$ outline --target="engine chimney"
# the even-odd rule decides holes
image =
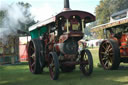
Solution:
[[[64,0],[64,7],[63,11],[67,11],[71,10],[70,7],[69,0]]]

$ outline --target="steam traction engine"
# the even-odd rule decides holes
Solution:
[[[65,6],[64,10],[55,16],[46,20],[47,21],[40,22],[30,27],[29,29],[32,39],[29,43],[28,49],[29,63],[30,71],[34,74],[38,74],[42,73],[43,68],[47,66],[49,69],[51,79],[55,80],[58,79],[59,75],[59,70],[60,68],[62,72],[70,72],[74,70],[75,69],[75,65],[80,65],[80,69],[83,73],[83,74],[88,76],[89,75],[92,73],[93,67],[93,63],[92,56],[89,50],[80,50],[82,51],[78,52],[78,41],[83,38],[84,33],[85,23],[87,23],[91,22],[95,20],[95,17],[91,14],[87,12],[75,10],[71,10],[69,7],[69,1],[67,0],[65,0]]]
[[[116,13],[111,16],[111,19],[109,23],[94,27],[92,30],[92,32],[97,32],[98,35],[98,32],[103,32],[104,38],[105,38],[100,45],[99,52],[99,56],[100,62],[103,67],[103,68],[108,70],[111,69],[111,70],[118,69],[118,68],[120,64],[120,62],[128,63],[128,16],[127,18],[128,14],[128,10],[123,10],[123,11]]]

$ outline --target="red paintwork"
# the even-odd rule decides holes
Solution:
[[[72,59],[75,59],[76,58],[76,54],[71,55],[65,54],[64,57],[65,61],[66,60],[70,59],[68,60]]]
[[[128,33],[124,33],[123,35],[122,33],[122,36],[120,40],[120,46],[121,44],[120,48],[120,52],[121,56],[128,56]]]
[[[56,52],[59,52],[60,50],[60,46],[59,45],[61,44],[56,44],[54,45]]]
[[[82,44],[84,49],[85,48],[87,47],[87,42],[85,41],[79,40],[81,41],[78,41],[79,46],[81,44]]]
[[[81,32],[72,32],[68,34],[69,37],[83,37],[85,35]],[[81,38],[81,39],[82,39],[83,38]]]
[[[41,26],[46,25],[47,22],[49,28],[50,26],[50,25],[54,24],[53,22],[59,23],[55,25],[59,25],[57,27],[57,29],[62,29],[62,27],[64,27],[63,21],[65,24],[65,20],[68,19],[71,25],[74,24],[79,24],[81,25],[77,28],[80,30],[72,30],[72,26],[69,27],[69,32],[65,32],[65,30],[62,30],[62,35],[60,32],[61,36],[60,34],[59,36],[55,34],[55,31],[54,33],[49,31],[42,36],[44,37],[40,37],[43,39],[41,39],[44,47],[45,59],[46,63],[49,64],[49,53],[51,52],[55,52],[53,51],[57,52],[57,54],[61,56],[60,53],[64,54],[62,56],[65,58],[62,60],[67,60],[71,61],[72,59],[74,60],[79,56],[77,56],[78,54],[77,53],[73,54],[67,54],[65,53],[63,48],[64,48],[63,46],[66,40],[70,39],[74,39],[74,42],[78,42],[79,40],[83,38],[84,34],[82,32],[82,25],[81,27],[82,23],[80,22],[84,20],[84,23],[90,22],[95,20],[95,16],[94,16],[91,14],[87,12],[75,10],[72,10],[68,11],[64,11],[55,16],[55,18],[51,18],[51,19],[44,21],[46,22],[40,23],[44,25],[39,25]],[[72,17],[75,16],[79,17],[80,20],[77,20]],[[64,17],[65,19],[60,20],[60,18],[61,18]],[[59,30],[56,31],[59,32]],[[60,23],[61,22],[63,23]],[[49,24],[50,23],[52,24]],[[67,28],[66,29],[67,31]]]
[[[61,35],[59,41],[59,43],[63,43],[64,41],[68,39],[69,36],[67,35]]]
[[[67,62],[62,62],[63,65],[70,66],[74,65],[83,64],[88,65],[88,61],[77,62],[73,61],[65,61]]]
[[[64,40],[65,42],[68,38],[69,40],[69,37],[77,37],[75,38],[79,37],[81,39],[83,37],[83,33],[81,32],[72,32],[68,33],[64,33],[64,34],[60,36],[59,41],[59,43],[54,44],[54,46],[57,52],[61,52],[65,54],[62,48],[63,48],[63,47]],[[49,39],[50,39],[50,38],[49,37]],[[69,55],[68,54],[68,56],[69,56]]]
[[[27,45],[25,44],[22,45],[21,43],[19,46],[19,54],[21,63],[23,61],[28,61],[28,56],[27,49]]]
[[[62,12],[57,15],[56,16],[57,19],[62,16],[63,16],[67,19],[69,19],[71,16],[76,15],[80,17],[81,19],[85,19],[86,21],[86,17],[89,17],[90,19],[90,21],[88,22],[95,21],[95,16],[87,12],[75,10],[70,10],[72,11],[66,11]]]

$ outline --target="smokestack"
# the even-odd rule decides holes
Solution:
[[[64,0],[64,8],[70,8],[69,4],[69,0]]]
[[[71,10],[70,7],[69,0],[64,0],[64,7],[63,11],[66,11]]]

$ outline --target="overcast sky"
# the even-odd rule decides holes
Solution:
[[[63,6],[64,0],[0,0],[0,3],[4,3],[2,2],[9,4],[16,3],[20,1],[27,2],[31,4],[32,5],[31,10],[31,11],[33,15],[34,17],[35,15],[35,20],[39,20],[41,21],[46,19],[52,16],[57,14],[58,13],[63,9],[64,5]],[[81,10],[89,12],[91,12],[93,15],[95,11],[95,7],[100,4],[99,3],[100,0],[69,0],[70,2],[70,8],[76,10]]]

